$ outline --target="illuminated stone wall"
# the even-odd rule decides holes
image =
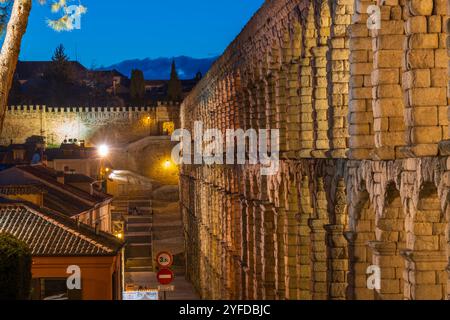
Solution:
[[[177,185],[179,182],[179,171],[177,166],[171,159],[171,153],[177,142],[172,142],[170,136],[158,136],[156,137],[146,137],[130,144],[123,148],[113,149],[109,160],[114,168],[119,168],[122,170],[129,170],[154,180],[163,185]]]
[[[1,136],[0,144],[8,144],[12,140],[16,143],[23,143],[27,137],[34,135],[44,135],[50,145],[60,145],[64,139],[71,139],[86,140],[87,144],[97,142],[122,143],[136,140],[149,135],[157,135],[161,131],[163,122],[171,120],[175,122],[175,126],[179,127],[179,104],[165,104],[160,102],[154,107],[140,107],[120,108],[106,107],[84,108],[80,107],[68,108],[58,108],[42,106],[9,106],[5,120],[4,129]]]
[[[389,0],[385,1],[347,0],[279,0],[267,1],[183,103],[181,113],[182,127],[192,131],[194,121],[203,121],[206,128],[230,129],[269,128],[281,130],[281,168],[275,176],[262,176],[258,165],[183,165],[181,169],[181,203],[185,229],[187,269],[188,275],[203,298],[222,299],[447,299],[449,295],[449,230],[450,148],[449,137],[447,29],[448,2],[444,0]],[[368,5],[377,5],[381,14],[381,30],[368,30]],[[367,287],[367,271],[370,266],[381,269],[381,288],[374,290]]]

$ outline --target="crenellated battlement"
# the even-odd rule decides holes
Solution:
[[[180,103],[171,101],[168,102],[164,101],[158,101],[155,105],[149,106],[137,106],[115,107],[104,106],[88,107],[60,107],[41,105],[18,105],[8,106],[8,112],[36,112],[73,113],[92,113],[107,112],[148,113],[159,107],[173,107],[180,106]]]
[[[22,143],[29,137],[35,135],[45,136],[49,145],[57,145],[67,138],[73,138],[82,139],[89,143],[99,139],[109,138],[116,142],[132,141],[150,135],[161,134],[165,122],[174,122],[178,127],[179,119],[179,103],[173,102],[158,101],[152,105],[146,106],[108,107],[103,106],[89,107],[78,106],[72,107],[60,107],[41,105],[25,105],[9,106],[5,118],[4,129],[0,138],[0,144],[7,144],[11,142]]]

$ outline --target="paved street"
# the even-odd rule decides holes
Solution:
[[[180,274],[175,276],[174,282],[172,283],[175,287],[175,292],[167,292],[166,295],[167,300],[198,300],[199,298],[195,292],[192,286],[189,282],[184,279],[184,275]],[[125,275],[126,282],[131,282],[135,284],[144,288],[152,289],[156,289],[158,285],[155,272],[130,272]]]

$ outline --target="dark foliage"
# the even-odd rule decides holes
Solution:
[[[24,300],[29,298],[31,281],[31,270],[32,260],[31,251],[25,243],[8,234],[0,234],[0,300]]]

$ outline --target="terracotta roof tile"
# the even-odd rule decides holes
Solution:
[[[86,225],[77,223],[73,220],[51,211],[36,207],[29,203],[11,200],[6,200],[2,198],[0,205],[0,233],[6,233],[11,234],[28,244],[34,256],[81,256],[116,255],[123,244],[111,235],[102,232],[96,233],[95,230]]]

